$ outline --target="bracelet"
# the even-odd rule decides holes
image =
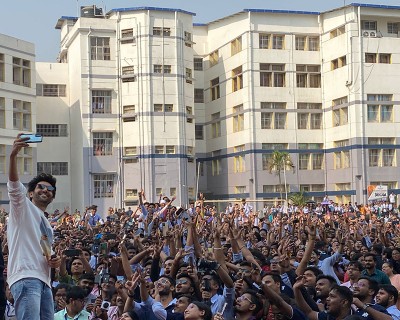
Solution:
[[[362,307],[363,310],[365,310],[370,306],[368,304],[364,304]]]
[[[134,298],[134,294],[130,294],[129,291],[127,294],[129,298]]]
[[[245,246],[246,245],[244,245],[238,249],[241,251]]]
[[[217,250],[222,250],[224,248],[220,247],[215,247],[212,249]]]

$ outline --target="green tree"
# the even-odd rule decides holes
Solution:
[[[308,200],[303,191],[300,192],[292,193],[288,196],[289,200],[294,206],[303,207],[307,204],[307,200]]]
[[[282,179],[281,175],[282,171],[290,170],[294,169],[294,165],[289,153],[287,152],[275,150],[276,151],[273,151],[272,155],[269,159],[268,164],[268,168],[270,173],[275,172],[279,179],[279,183],[280,197],[282,200]],[[287,194],[287,187],[285,182],[284,187],[285,194]]]

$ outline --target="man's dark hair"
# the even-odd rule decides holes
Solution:
[[[204,311],[204,314],[203,319],[206,320],[212,320],[212,315],[211,308],[206,304],[202,302],[197,301],[193,301],[192,303],[197,306],[199,310]]]
[[[374,262],[378,261],[377,260],[377,258],[375,254],[370,252],[364,254],[364,258],[369,257],[373,257]]]
[[[348,266],[352,266],[357,268],[360,271],[362,271],[364,268],[362,264],[362,263],[357,260],[355,260],[351,261],[348,265]]]
[[[28,184],[28,192],[30,192],[34,191],[38,183],[39,183],[42,181],[48,182],[52,187],[56,188],[56,179],[50,174],[44,173],[40,173],[40,174],[33,178]],[[56,189],[53,192],[52,190],[53,198],[55,198],[56,193]]]
[[[349,304],[350,307],[353,302],[353,294],[351,290],[348,287],[344,286],[340,286],[336,284],[331,289],[332,292],[334,290],[342,299],[346,300]]]
[[[365,276],[361,277],[360,276],[359,280],[367,280],[368,282],[369,289],[373,290],[374,292],[373,296],[375,297],[379,289],[379,283],[375,280],[369,277]]]
[[[258,298],[257,293],[256,291],[252,290],[247,290],[242,294],[249,294],[251,298],[250,299],[252,304],[253,304],[257,307],[252,311],[252,315],[257,315],[263,307],[263,302]]]
[[[271,276],[271,277],[275,283],[282,283],[282,279],[280,275],[278,274],[280,273],[274,272],[268,272],[262,275],[263,279],[266,276]]]
[[[374,244],[372,247],[375,252],[379,255],[382,255],[383,248],[382,244]]]
[[[191,287],[193,288],[197,287],[196,286],[194,281],[188,273],[180,273],[176,278],[177,280],[183,278],[189,279]]]
[[[68,291],[71,287],[72,286],[66,283],[59,283],[53,290],[53,295],[55,295],[56,294],[58,290],[65,289],[66,289],[66,292],[68,292]]]
[[[329,275],[321,274],[319,276],[318,274],[316,281],[319,281],[321,279],[325,279],[329,281],[331,287],[336,284],[337,284],[336,279],[333,277]]]
[[[95,282],[93,281],[95,281],[95,277],[93,273],[89,272],[90,273],[85,273],[80,276],[79,281],[82,280],[87,280]]]
[[[304,272],[306,271],[310,271],[317,277],[322,274],[324,273],[317,267],[311,266],[306,268],[305,268]]]
[[[68,304],[70,303],[70,299],[76,300],[79,299],[85,299],[86,295],[86,294],[85,290],[78,286],[73,286],[67,291],[67,295],[66,299]]]
[[[378,288],[387,292],[389,296],[393,296],[395,305],[398,299],[398,290],[392,285],[386,284],[378,286],[380,287]]]

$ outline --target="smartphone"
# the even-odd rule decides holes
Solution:
[[[68,249],[63,252],[67,257],[79,257],[81,251],[77,249]]]
[[[99,245],[97,244],[93,244],[91,248],[92,253],[94,254],[98,254],[99,252]]]
[[[167,222],[166,222],[162,224],[162,234],[164,237],[168,235],[167,234],[169,230],[169,226]]]
[[[104,256],[108,254],[108,247],[107,243],[101,243],[100,246],[99,251],[100,255]]]
[[[107,233],[105,235],[108,240],[115,240],[117,238],[117,234]]]
[[[41,143],[43,140],[43,136],[40,134],[21,134],[20,138],[25,138],[27,137],[30,138],[26,141],[24,142],[29,143]]]

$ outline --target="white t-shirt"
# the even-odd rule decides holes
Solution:
[[[44,255],[42,249],[40,242],[43,235],[47,236],[49,245],[53,240],[53,234],[51,226],[41,210],[32,203],[26,195],[27,191],[20,181],[8,181],[7,185],[10,201],[10,209],[7,233],[9,251],[7,272],[8,276],[7,281],[10,287],[16,282],[25,278],[35,278],[41,280],[51,288],[50,268]]]

